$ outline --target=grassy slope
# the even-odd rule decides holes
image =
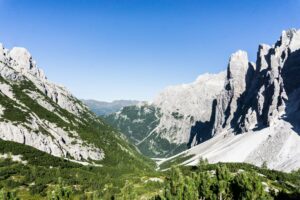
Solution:
[[[104,167],[85,166],[67,161],[61,158],[58,158],[45,153],[28,146],[17,143],[0,140],[0,154],[22,155],[22,160],[29,162],[25,165],[18,162],[14,162],[9,159],[0,159],[0,190],[5,191],[14,191],[18,197],[29,199],[35,198],[38,199],[46,198],[46,196],[58,186],[62,185],[62,187],[68,189],[71,193],[72,198],[85,197],[91,195],[101,196],[108,195],[122,195],[120,193],[126,182],[138,188],[140,195],[147,195],[161,187],[157,184],[153,183],[145,184],[144,182],[148,177],[159,176],[159,174],[150,169],[146,170],[137,170],[137,168],[131,169],[122,167],[102,166]],[[148,192],[146,188],[151,187],[155,190],[153,190]]]
[[[167,188],[169,181],[172,177],[170,171],[160,172],[156,172],[152,170],[131,172],[122,170],[104,167],[100,167],[84,166],[64,160],[60,158],[54,157],[30,147],[21,144],[0,140],[0,154],[7,153],[14,155],[23,155],[22,160],[29,161],[26,165],[6,159],[0,159],[0,194],[4,192],[11,191],[16,196],[22,199],[47,199],[53,192],[58,195],[68,194],[70,199],[110,199],[112,195],[117,199],[150,199],[158,194],[163,194],[164,188]],[[206,172],[211,173],[221,166],[226,166],[230,172],[230,181],[239,173],[244,173],[256,175],[256,180],[267,183],[270,188],[278,190],[285,199],[298,198],[300,189],[300,172],[286,173],[257,167],[249,164],[239,163],[220,163],[218,164],[205,164],[193,167],[180,167],[181,171],[185,178],[189,177],[193,179],[194,175]],[[163,183],[147,181],[152,177],[156,177],[166,181]],[[212,174],[210,182],[218,185],[218,182]],[[275,196],[270,196],[273,198],[281,199]]]
[[[101,119],[97,118],[86,109],[79,118],[78,117],[61,108],[54,102],[36,88],[34,84],[28,80],[17,83],[8,82],[0,76],[0,82],[10,85],[15,96],[24,106],[19,105],[13,100],[0,93],[0,103],[5,109],[3,114],[0,118],[0,120],[12,122],[18,124],[28,122],[30,112],[34,113],[41,119],[53,123],[67,131],[76,131],[82,139],[88,143],[91,143],[103,150],[105,154],[105,159],[96,162],[104,167],[86,167],[63,160],[63,159],[54,157],[28,146],[12,142],[0,140],[0,153],[12,153],[16,155],[22,155],[24,160],[28,161],[28,165],[24,165],[6,160],[1,160],[2,165],[0,182],[1,186],[10,190],[16,187],[19,188],[33,188],[33,194],[42,192],[43,195],[52,184],[57,185],[60,177],[65,184],[74,186],[78,184],[80,189],[77,188],[80,194],[87,191],[100,191],[104,189],[105,184],[109,183],[111,189],[116,194],[125,183],[127,179],[133,180],[138,176],[138,180],[145,175],[152,173],[155,165],[153,161],[141,155],[134,146],[130,144],[124,139],[120,133],[107,124]],[[49,111],[33,100],[26,94],[29,91],[36,92],[55,108],[54,112]],[[63,120],[54,113],[57,113],[67,119],[70,123]],[[15,183],[15,177],[22,177],[19,183]],[[39,130],[44,134],[50,134],[45,130]],[[82,103],[76,99],[72,99],[78,103]],[[34,183],[34,187],[29,185]],[[26,193],[26,189],[21,193]],[[36,190],[42,190],[37,193]],[[49,166],[53,166],[50,170]]]
[[[19,84],[12,84],[6,81],[2,78],[0,81],[10,85],[13,89],[13,91],[18,100],[26,106],[22,108],[28,111],[21,111],[18,107],[14,106],[15,102],[4,95],[0,94],[0,102],[3,107],[5,107],[4,115],[1,120],[8,120],[17,123],[21,123],[26,122],[29,116],[28,113],[33,112],[41,119],[43,119],[53,123],[67,131],[76,131],[83,140],[89,143],[91,143],[105,151],[105,159],[97,163],[102,164],[115,168],[120,168],[134,170],[134,168],[141,169],[148,169],[153,166],[154,163],[139,154],[136,150],[134,146],[130,144],[122,138],[121,134],[110,126],[106,124],[103,120],[95,117],[87,110],[82,113],[80,118],[61,108],[55,103],[36,88],[33,83],[27,80],[23,81]],[[49,111],[30,98],[26,93],[26,91],[37,92],[49,103],[56,109],[53,113]],[[70,123],[66,122],[56,115],[55,113],[65,117]],[[43,133],[47,134],[47,130],[42,130]],[[82,103],[75,99],[74,99],[78,103]]]

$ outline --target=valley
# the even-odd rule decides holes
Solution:
[[[99,102],[86,105],[63,86],[50,82],[28,51],[23,47],[6,48],[0,44],[0,199],[120,199],[125,200],[144,199],[163,200],[230,199],[300,199],[300,136],[298,120],[300,116],[299,84],[300,64],[300,30],[292,29],[283,32],[273,46],[263,44],[258,47],[256,62],[249,61],[246,51],[239,50],[230,56],[227,70],[216,74],[202,74],[192,83],[168,87],[156,96],[152,102],[116,102],[111,105]]]

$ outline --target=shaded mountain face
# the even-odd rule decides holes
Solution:
[[[83,100],[85,99],[81,100],[84,104],[88,106],[91,111],[93,111],[96,115],[101,116],[108,115],[113,113],[119,111],[122,107],[135,105],[139,103],[139,101],[131,100],[116,100],[111,102],[107,102],[94,100]]]
[[[299,80],[298,81],[300,66],[299,58],[300,38],[300,31],[292,30],[283,32],[281,37],[273,47],[265,45],[260,45],[258,51],[256,65],[249,63],[246,57],[235,54],[231,57],[224,89],[218,98],[218,107],[216,113],[216,121],[213,133],[218,134],[224,131],[229,131],[239,133],[245,132],[251,130],[258,130],[272,125],[277,120],[283,118],[291,122],[290,118],[299,112],[298,108],[291,110],[291,107],[298,107],[299,101],[293,96],[298,96],[297,92],[300,87]],[[244,62],[244,67],[238,64]],[[246,55],[245,51],[243,54]]]
[[[64,87],[50,82],[45,76],[43,71],[37,67],[36,63],[30,54],[26,49],[17,47],[9,50],[0,45],[0,140],[15,142],[30,146],[54,156],[61,157],[84,164],[99,164],[112,165],[130,160],[135,160],[137,165],[144,166],[143,162],[148,163],[134,148],[126,142],[120,133],[115,130],[91,113],[83,103],[77,99]]]

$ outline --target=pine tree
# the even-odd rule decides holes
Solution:
[[[266,169],[268,168],[267,162],[265,160],[262,164],[261,168]]]
[[[227,167],[225,165],[223,166],[218,166],[216,170],[216,174],[217,180],[215,187],[217,191],[216,191],[218,195],[218,199],[221,199],[219,200],[230,198],[230,183],[229,185],[230,177],[230,173]]]
[[[137,197],[136,193],[133,187],[134,187],[133,184],[128,181],[127,180],[124,186],[121,190],[121,199],[124,200],[135,200]]]
[[[71,199],[72,192],[73,192],[71,187],[67,186],[64,186],[64,184],[60,176],[58,180],[58,185],[55,186],[54,190],[48,192],[47,196],[49,200],[58,200],[65,199],[63,200]]]
[[[198,193],[197,188],[195,182],[196,181],[192,178],[188,177],[186,177],[185,181],[183,197],[184,200],[195,200],[199,199],[198,197]]]
[[[258,176],[254,173],[245,173],[245,172],[235,176],[232,183],[232,188],[233,194],[235,199],[261,199],[261,200],[265,199],[269,199],[270,197],[264,190],[263,186]]]
[[[203,170],[204,167],[208,164],[208,160],[207,159],[203,159],[201,156],[199,159],[198,166],[198,168],[200,171]]]
[[[19,200],[19,198],[17,197],[15,192],[13,192],[7,191],[2,188],[0,191],[0,200]]]
[[[199,174],[198,191],[198,192],[200,199],[212,199],[213,195],[213,193],[211,189],[213,183],[213,179],[209,173],[210,172],[202,172]]]
[[[182,174],[182,173],[178,167],[172,167],[170,173],[171,173],[170,184],[170,192],[173,198],[177,199],[178,200],[182,200],[183,196],[184,188],[184,178]]]

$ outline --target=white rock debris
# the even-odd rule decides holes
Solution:
[[[44,96],[43,96],[40,94],[34,91],[26,91],[26,94],[40,105],[48,110],[48,111],[53,112],[55,109],[49,102],[45,100]]]
[[[0,118],[4,113],[5,108],[1,105],[0,106]]]
[[[207,158],[210,163],[225,162],[245,162],[260,166],[266,161],[268,168],[290,172],[291,171],[299,168],[300,164],[300,137],[292,128],[291,124],[282,120],[278,120],[274,126],[257,131],[252,131],[237,135],[232,134],[224,135],[218,135],[207,141],[191,148],[191,149],[159,162],[159,164],[169,161],[181,155],[187,156],[190,155],[195,155],[181,164],[185,165],[197,165],[200,158]]]
[[[16,98],[15,98],[11,88],[10,85],[9,85],[5,83],[0,83],[0,93],[4,94],[5,95],[11,99],[14,100],[16,100]]]
[[[22,155],[18,155],[6,154],[0,154],[0,159],[10,159],[15,162],[19,162],[25,165],[28,163],[27,161],[22,159]]]

